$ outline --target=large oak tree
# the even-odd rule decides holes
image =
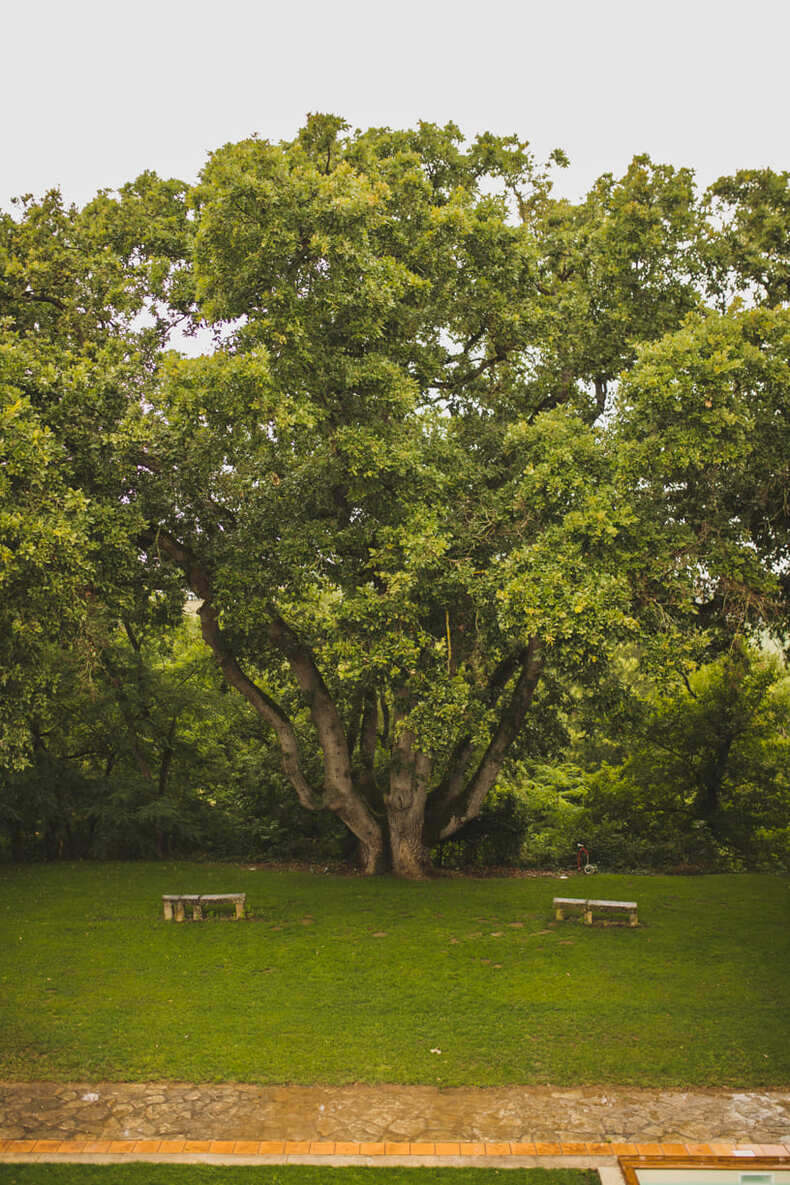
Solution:
[[[621,640],[659,638],[671,652],[683,630],[716,619],[764,621],[779,601],[788,529],[777,449],[787,432],[786,368],[789,351],[784,308],[712,312],[728,286],[776,272],[753,195],[768,192],[780,217],[782,183],[720,187],[736,213],[722,231],[706,218],[689,173],[637,158],[620,181],[604,176],[580,205],[555,200],[526,144],[485,134],[466,147],[455,127],[353,133],[329,115],[311,118],[293,143],[251,139],[215,152],[185,204],[183,187],[145,177],[115,198],[105,193],[79,217],[89,239],[117,263],[120,279],[104,303],[126,313],[127,375],[117,388],[124,403],[64,460],[64,482],[102,509],[110,506],[133,546],[119,570],[137,592],[183,584],[200,598],[201,631],[227,678],[278,737],[284,769],[306,809],[335,811],[357,839],[365,871],[422,876],[430,849],[478,814],[516,738],[560,682],[591,683]],[[214,327],[218,347],[210,355],[155,353],[156,343],[179,318]],[[747,453],[757,426],[774,448],[759,480]],[[312,739],[285,705],[282,686],[292,683],[310,712]],[[733,261],[746,226],[752,251],[740,271]],[[144,304],[152,321],[143,331],[127,321]],[[769,528],[758,513],[763,493],[775,509]]]

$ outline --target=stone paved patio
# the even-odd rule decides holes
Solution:
[[[682,1145],[740,1144],[778,1146],[790,1144],[790,1089],[765,1091],[690,1090],[660,1091],[625,1088],[577,1088],[529,1087],[440,1089],[426,1086],[356,1086],[334,1087],[261,1086],[237,1084],[201,1085],[168,1082],[148,1084],[102,1083],[0,1083],[0,1140],[189,1141],[339,1143],[369,1144],[516,1143],[550,1146],[581,1144]]]

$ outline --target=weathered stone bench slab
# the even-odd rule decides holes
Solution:
[[[593,911],[600,913],[623,914],[628,914],[630,926],[637,926],[638,922],[637,912],[638,908],[636,902],[588,899],[585,915],[585,922],[591,924]]]
[[[235,908],[235,919],[243,919],[246,900],[246,893],[233,893],[231,894],[171,894],[162,896],[164,916],[164,920],[175,920],[182,923],[185,919],[185,907],[190,907],[193,920],[203,920],[203,907],[226,903],[233,904]]]
[[[556,920],[563,920],[566,913],[576,911],[580,912],[586,909],[587,899],[582,899],[555,897],[553,900]]]
[[[638,926],[638,907],[636,902],[595,899],[553,898],[556,920],[563,920],[566,913],[575,910],[582,912],[585,924],[592,924],[593,912],[613,914],[628,914],[629,924],[633,927]]]

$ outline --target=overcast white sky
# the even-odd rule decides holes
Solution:
[[[254,132],[270,139],[291,138],[309,110],[340,113],[353,125],[409,126],[419,119],[457,122],[468,135],[485,129],[527,137],[540,157],[561,145],[573,161],[557,188],[577,198],[602,171],[621,172],[634,153],[647,151],[657,160],[695,167],[701,183],[742,166],[788,167],[788,52],[790,48],[790,0],[543,0],[401,0],[385,4],[372,0],[215,0],[0,0],[2,143],[0,147],[0,205],[6,208],[12,195],[60,185],[68,199],[84,203],[99,187],[120,185],[146,168],[191,181],[211,149]]]

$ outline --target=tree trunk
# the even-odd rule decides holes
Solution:
[[[427,875],[430,862],[429,852],[423,841],[426,804],[432,763],[429,756],[415,748],[413,734],[409,729],[398,730],[398,723],[405,713],[405,704],[397,702],[393,722],[395,736],[391,748],[390,780],[386,801],[387,824],[392,870],[396,875],[411,879],[421,879]]]
[[[424,806],[410,811],[388,811],[388,824],[392,873],[407,879],[423,879],[428,875],[430,868],[430,853],[423,841]]]
[[[364,840],[359,839],[357,845],[357,857],[360,870],[363,875],[381,875],[391,870],[383,834],[380,834],[376,844],[374,836]]]

